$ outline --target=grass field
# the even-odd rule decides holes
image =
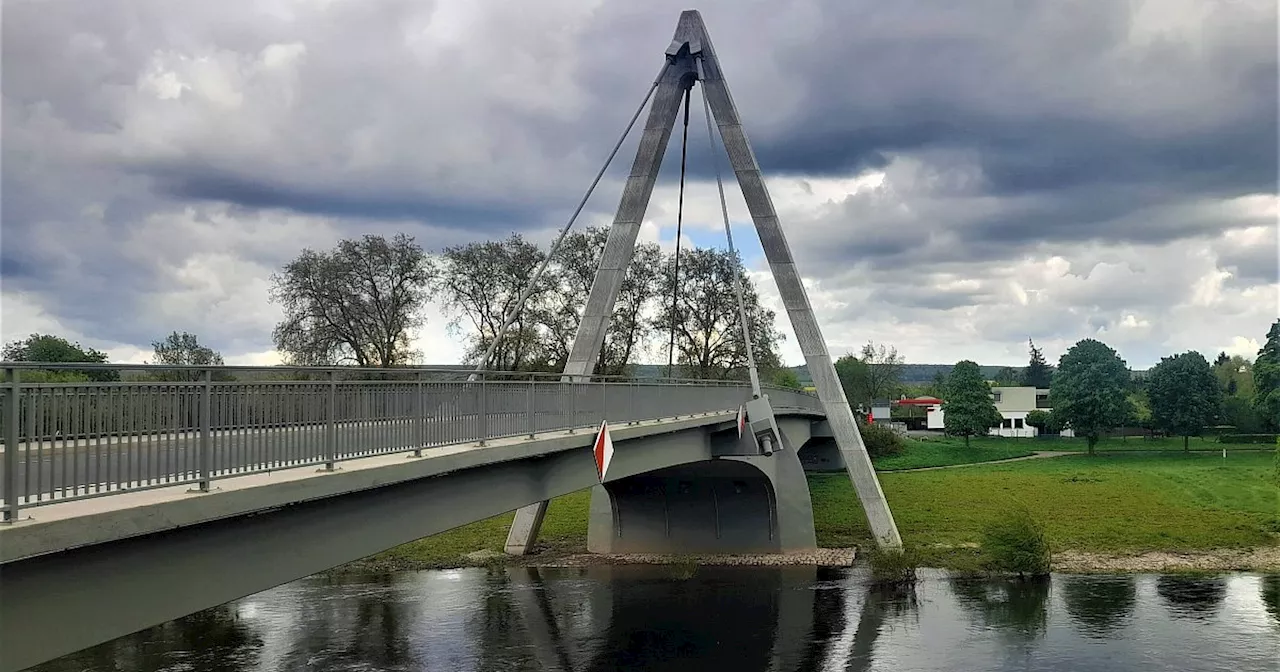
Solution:
[[[1230,453],[1225,462],[1217,452],[1165,453],[1117,452],[1090,457],[1082,455],[931,471],[880,474],[880,479],[905,542],[921,550],[929,565],[965,569],[975,568],[979,555],[975,547],[982,526],[1000,511],[1022,504],[1045,524],[1054,549],[1109,553],[1247,548],[1280,544],[1280,490],[1272,480],[1272,453],[1253,451]],[[460,556],[479,549],[501,550],[511,513],[394,548],[376,557],[378,561],[416,566],[445,566],[465,564]],[[871,541],[865,518],[845,474],[812,475],[809,479],[819,546],[846,547]],[[540,544],[575,551],[585,549],[589,496],[588,490],[553,500],[543,527]]]
[[[1045,447],[1038,444],[1052,442],[1038,442],[1032,439],[1008,439],[996,437],[973,439],[967,449],[962,438],[940,436],[926,439],[906,438],[906,449],[904,453],[890,457],[876,458],[872,461],[878,471],[883,471],[984,462],[1027,456],[1038,450],[1075,449],[1074,447],[1067,448]]]
[[[1178,551],[1266,546],[1280,542],[1280,491],[1270,479],[1272,455],[1260,452],[1241,452],[1224,459],[1211,453],[1116,453],[1090,457],[1081,455],[957,469],[881,475],[880,479],[905,542],[921,549],[936,565],[968,566],[977,554],[967,546],[977,542],[982,526],[997,513],[1012,506],[1025,505],[1045,526],[1056,549],[1111,553],[1157,550]],[[869,533],[851,486],[841,474],[813,476],[810,482],[820,543],[838,546],[867,540]]]

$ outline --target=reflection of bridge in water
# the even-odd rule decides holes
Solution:
[[[150,629],[36,668],[36,672],[68,672],[90,668],[158,672],[180,662],[193,668],[242,672],[287,669],[557,670],[579,672],[625,669],[831,671],[882,669],[1122,670],[1187,669],[1271,670],[1280,640],[1280,576],[1234,575],[1211,577],[1058,575],[1049,580],[951,580],[927,571],[918,585],[890,588],[865,585],[860,571],[792,567],[597,566],[589,568],[480,570],[314,577]]]

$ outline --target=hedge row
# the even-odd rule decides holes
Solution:
[[[1222,434],[1218,436],[1219,443],[1245,444],[1275,444],[1280,434],[1272,433],[1264,434]]]

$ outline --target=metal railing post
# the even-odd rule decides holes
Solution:
[[[576,388],[578,384],[575,379],[570,382],[568,387],[569,393],[569,412],[568,433],[573,435],[575,424],[577,420]]]
[[[326,456],[325,471],[334,471],[337,454],[336,410],[337,402],[337,389],[336,372],[331,370],[329,374],[329,384],[326,415],[327,421],[325,440],[325,450]]]
[[[4,492],[5,502],[3,514],[3,522],[11,523],[17,521],[19,515],[18,472],[18,445],[20,414],[20,389],[19,370],[8,367],[5,371],[8,390],[5,400],[4,413],[5,468],[4,479]]]
[[[211,424],[212,402],[212,370],[207,369],[202,373],[203,385],[201,389],[200,414],[200,437],[199,441],[200,461],[200,478],[198,487],[200,492],[209,492],[212,473],[212,441]]]
[[[478,446],[485,446],[488,431],[487,398],[487,387],[486,383],[487,379],[486,375],[481,374],[479,378],[479,412],[478,419],[479,435]]]
[[[416,377],[417,379],[416,389],[415,412],[417,421],[415,425],[417,432],[416,440],[417,448],[413,453],[413,457],[422,457],[422,450],[426,443],[427,430],[425,412],[425,387],[422,373],[418,373]]]
[[[531,439],[535,438],[536,428],[535,398],[535,374],[530,374],[529,383],[526,394],[527,412],[527,422],[528,438]]]
[[[628,425],[635,424],[638,420],[635,405],[635,387],[634,380],[627,380],[628,396]]]

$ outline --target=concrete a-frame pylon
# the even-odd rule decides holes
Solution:
[[[685,91],[700,81],[751,216],[834,437],[877,542],[883,548],[902,547],[899,534],[823,338],[752,149],[745,134],[701,15],[697,10],[685,10],[681,15],[672,42],[665,52],[666,62],[657,82],[647,120],[570,353],[564,374],[567,380],[587,378],[592,374],[626,271],[632,259],[636,240]],[[533,547],[547,504],[541,501],[518,510],[505,547],[509,553],[523,554]]]

